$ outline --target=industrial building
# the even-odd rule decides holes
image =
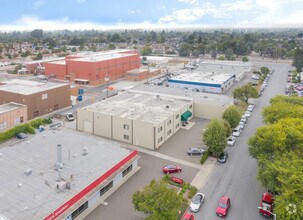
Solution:
[[[52,77],[57,79],[68,80],[75,83],[87,85],[87,84],[94,85],[104,84],[108,81],[113,81],[119,79],[124,78],[127,71],[139,68],[140,66],[140,58],[138,50],[126,50],[115,50],[106,52],[90,53],[81,53],[67,56],[63,59],[52,62],[48,62],[44,64],[45,68],[45,75],[48,77]]]
[[[229,89],[234,84],[242,79],[245,73],[252,71],[252,66],[249,64],[241,62],[219,61],[202,61],[197,68],[193,71],[189,71],[174,77],[168,80],[168,85],[171,87],[177,87],[190,89],[199,92],[223,93]]]
[[[27,106],[25,105],[20,104],[12,102],[6,104],[0,105],[0,132],[4,132],[3,131],[11,128],[14,127],[14,126],[24,122],[27,122]]]
[[[14,80],[5,81],[1,82],[0,87],[0,104],[4,104],[12,102],[18,103],[27,106],[27,119],[30,120],[37,117],[50,113],[57,110],[71,106],[70,93],[70,84],[48,82],[48,81],[43,82],[39,82],[26,80],[12,79]]]
[[[100,204],[106,204],[105,200],[119,187],[135,173],[139,170],[138,163],[139,157],[137,151],[128,150],[118,146],[118,143],[89,135],[79,134],[79,132],[61,128],[54,131],[48,130],[29,137],[28,140],[17,143],[12,146],[1,146],[1,159],[0,182],[1,191],[0,204],[0,213],[1,219],[42,219],[46,220],[61,219],[68,220],[79,219],[83,219]]]
[[[132,144],[153,150],[157,149],[176,132],[182,127],[182,121],[187,121],[192,117],[193,109],[193,102],[191,98],[187,97],[179,97],[172,95],[160,95],[150,92],[129,91],[78,110],[77,111],[77,130],[113,139],[127,143]]]
[[[193,101],[193,117],[203,118],[206,119],[221,118],[223,111],[228,107],[233,104],[234,99],[233,98],[223,94],[204,93],[192,91],[187,89],[178,88],[174,88],[159,86],[141,85],[135,87],[136,91],[145,92],[152,92],[160,96],[164,95],[173,95],[182,98],[191,98]]]
[[[125,78],[126,80],[135,81],[141,81],[145,79],[149,80],[148,79],[148,78],[153,77],[161,73],[161,70],[159,69],[133,69],[135,70],[130,70],[126,72],[126,76]]]
[[[194,71],[196,72],[190,72],[178,75],[178,76],[173,77],[168,80],[168,85],[171,87],[177,87],[195,90],[195,91],[200,92],[221,93],[223,93],[235,83],[235,75],[229,74],[216,74],[209,72],[203,72],[205,73],[198,72]]]

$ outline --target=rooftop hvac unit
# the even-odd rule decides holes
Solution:
[[[60,190],[65,190],[63,189],[67,188],[67,182],[63,181],[61,181],[57,183],[57,189]]]
[[[32,173],[32,169],[30,168],[26,168],[28,169],[24,170],[24,174],[27,176],[31,175]]]

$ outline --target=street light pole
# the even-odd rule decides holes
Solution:
[[[106,75],[106,78],[105,76],[104,81],[108,82],[107,83],[107,90],[106,88],[107,93],[107,97],[108,99],[108,94],[109,80],[110,80],[108,75]]]

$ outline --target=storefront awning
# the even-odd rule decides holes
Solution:
[[[190,118],[192,116],[192,112],[191,112],[188,110],[182,114],[181,117],[181,121],[187,121],[189,117]]]

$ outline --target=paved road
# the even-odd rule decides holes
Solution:
[[[283,94],[286,83],[287,72],[290,68],[290,64],[264,63],[260,63],[260,65],[265,65],[269,67],[274,67],[275,71],[269,82],[269,84],[266,89],[255,108],[244,130],[234,146],[228,148],[229,157],[226,164],[218,164],[209,180],[202,190],[202,191],[206,196],[206,201],[200,212],[195,215],[197,220],[211,220],[220,219],[215,213],[217,203],[222,195],[228,195],[231,199],[231,208],[227,218],[234,220],[264,220],[264,218],[258,214],[257,206],[259,205],[261,195],[265,190],[256,179],[257,171],[257,161],[249,156],[247,141],[255,132],[258,127],[262,125],[261,111],[264,106],[269,105],[270,98],[278,94]]]

